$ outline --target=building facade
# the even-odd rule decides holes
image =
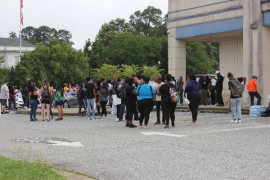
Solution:
[[[169,0],[169,9],[167,26],[169,35],[169,72],[175,76],[186,76],[186,41],[195,41],[218,42],[220,45],[220,70],[222,74],[227,75],[228,72],[232,72],[235,77],[246,77],[248,81],[254,75],[259,76],[258,80],[264,106],[270,102],[267,98],[270,94],[270,72],[268,69],[270,66],[270,0],[183,0]],[[229,101],[228,78],[225,79],[223,92],[225,103]],[[243,106],[249,106],[249,97],[246,90],[243,99]]]
[[[15,38],[14,39],[10,38],[0,38],[0,57],[3,57],[3,63],[1,63],[1,67],[10,68],[13,66],[14,68],[16,65],[20,60],[20,40]],[[27,52],[31,52],[31,51],[35,50],[35,46],[23,40],[22,39],[21,54],[22,55]]]

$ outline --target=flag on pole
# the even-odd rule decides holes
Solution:
[[[21,14],[21,25],[23,25],[23,14],[22,10],[23,6],[23,0],[20,0],[20,4],[21,4],[20,8]]]

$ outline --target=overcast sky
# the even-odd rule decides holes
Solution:
[[[72,41],[76,44],[73,46],[77,49],[82,49],[86,41],[89,37],[93,42],[101,26],[104,23],[117,18],[123,18],[128,20],[130,15],[139,10],[143,10],[149,6],[153,6],[162,10],[164,16],[168,10],[168,0],[24,0],[23,15],[24,13],[24,27],[30,26],[37,27],[44,25],[48,26],[52,28],[69,30],[73,36]],[[0,37],[9,37],[9,32],[14,31],[18,34],[20,27],[19,19],[20,13],[20,0],[0,0]]]

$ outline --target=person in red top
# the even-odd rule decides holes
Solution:
[[[258,77],[256,76],[252,76],[252,79],[248,82],[247,87],[250,97],[250,102],[252,107],[254,104],[254,97],[258,98],[257,99],[257,105],[261,105],[261,97],[258,91],[258,87],[257,82]]]

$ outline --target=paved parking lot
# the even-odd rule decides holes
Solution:
[[[176,113],[176,128],[170,128],[168,131],[163,129],[164,126],[154,126],[155,118],[154,111],[151,115],[151,121],[148,129],[142,128],[129,129],[124,127],[126,123],[115,123],[115,116],[110,115],[107,119],[88,120],[87,118],[71,117],[65,117],[64,121],[56,122],[44,122],[40,121],[36,122],[30,122],[28,115],[9,114],[0,116],[0,154],[12,158],[25,158],[31,160],[37,158],[44,158],[48,163],[59,167],[76,171],[92,175],[99,179],[195,179],[270,179],[270,118],[251,118],[245,115],[243,117],[242,124],[230,124],[231,115],[227,114],[199,114],[197,126],[189,126],[191,120],[190,113],[186,113],[180,112]]]

